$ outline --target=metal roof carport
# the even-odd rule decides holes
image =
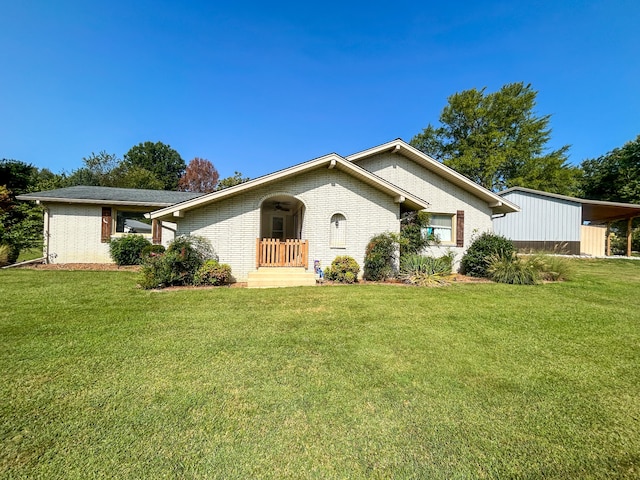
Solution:
[[[501,196],[509,192],[518,191],[582,204],[582,223],[588,222],[591,224],[603,224],[607,225],[607,255],[610,255],[611,233],[610,228],[610,224],[614,222],[627,220],[628,224],[627,233],[627,256],[631,256],[632,222],[633,218],[640,218],[640,204],[636,204],[602,201],[585,199],[557,194],[521,187],[514,187],[498,193]]]

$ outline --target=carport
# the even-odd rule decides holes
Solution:
[[[607,225],[606,250],[607,257],[611,254],[611,223],[619,221],[627,221],[627,244],[626,255],[631,257],[632,249],[632,225],[633,219],[640,217],[640,204],[633,204],[580,199],[575,199],[582,204],[582,217],[583,223],[588,222],[591,224]]]

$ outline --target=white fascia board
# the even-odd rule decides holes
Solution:
[[[593,200],[553,193],[532,189],[525,187],[512,187],[497,193],[501,196],[511,192],[523,192],[531,194],[564,200],[581,204],[605,206],[627,208],[633,209],[640,208],[640,204],[634,204],[597,200]]]
[[[290,177],[298,175],[304,172],[323,167],[331,169],[336,168],[360,179],[393,197],[402,196],[412,204],[422,209],[428,208],[429,203],[405,191],[385,180],[333,153],[262,177],[190,200],[170,206],[166,208],[152,212],[148,217],[153,219],[174,216],[178,212],[183,215],[186,211],[228,198],[258,187]]]
[[[159,218],[167,216],[172,216],[174,211],[186,211],[233,196],[237,195],[245,191],[259,187],[269,183],[287,178],[332,162],[342,158],[338,155],[334,153],[275,172],[243,183],[198,197],[194,199],[185,201],[151,213],[150,218]]]

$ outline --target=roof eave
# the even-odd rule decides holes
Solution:
[[[164,202],[153,202],[131,201],[114,200],[104,199],[79,199],[67,198],[51,197],[39,196],[17,195],[16,199],[24,201],[37,201],[43,203],[54,203],[77,204],[117,205],[139,206],[152,207],[166,207],[172,205],[172,203]]]
[[[148,218],[165,219],[170,217],[181,216],[185,212],[195,208],[240,194],[245,191],[270,183],[281,180],[323,167],[334,168],[350,173],[366,183],[404,202],[409,208],[418,209],[428,208],[429,203],[405,191],[383,179],[335,154],[330,154],[250,181],[226,189],[164,208],[150,213]]]

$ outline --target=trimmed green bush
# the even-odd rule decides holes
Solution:
[[[231,281],[231,267],[227,264],[221,264],[216,260],[207,260],[198,270],[194,276],[194,285],[206,285],[217,286],[226,284]]]
[[[394,263],[398,250],[398,240],[397,235],[387,232],[373,237],[368,244],[365,252],[364,271],[364,279],[374,281],[381,281],[394,276]]]
[[[142,261],[142,250],[151,245],[151,243],[147,239],[140,235],[132,234],[128,234],[121,237],[113,239],[109,242],[109,246],[110,256],[118,266],[128,265],[139,265]]]
[[[473,242],[462,258],[461,263],[461,273],[476,277],[488,277],[487,269],[489,258],[493,256],[497,255],[509,258],[516,252],[512,242],[503,236],[488,232],[484,232],[478,237]]]
[[[327,267],[324,272],[326,280],[329,280],[344,283],[353,283],[357,281],[357,276],[360,270],[360,267],[356,261],[350,256],[339,256],[335,258],[330,267]]]

